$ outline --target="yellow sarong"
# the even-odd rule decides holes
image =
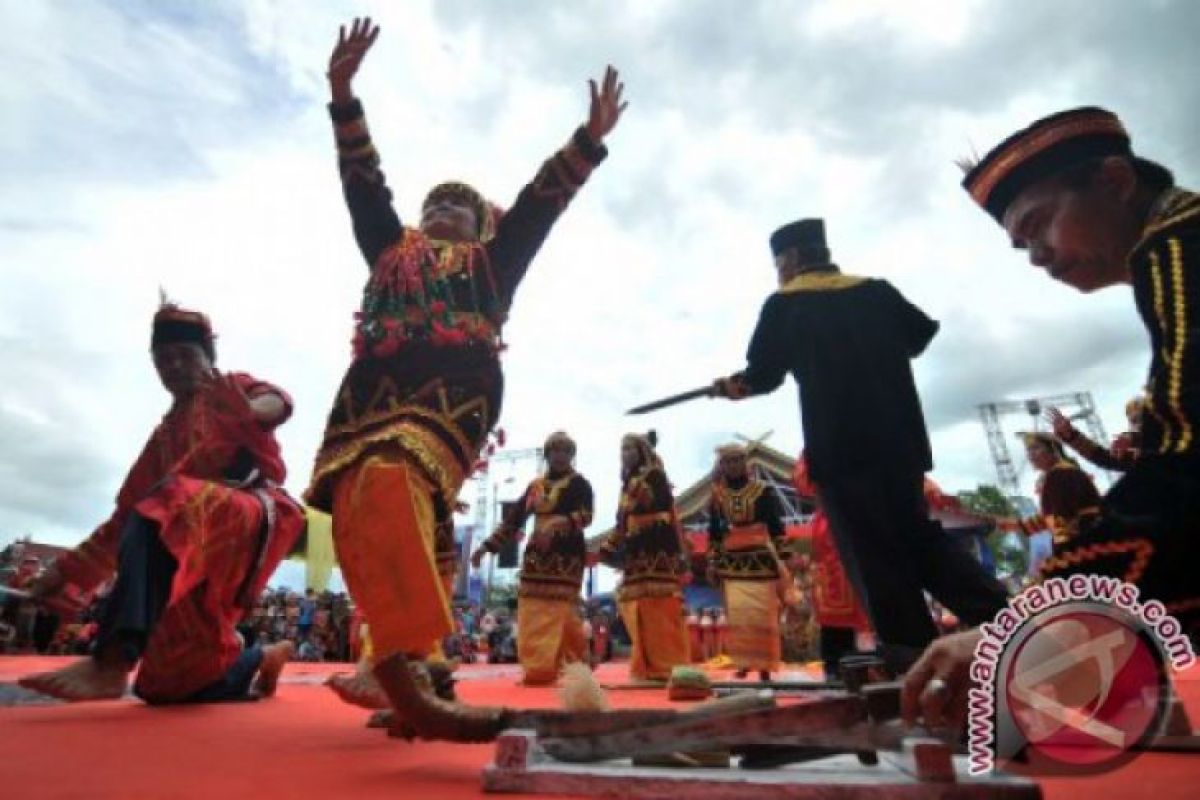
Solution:
[[[630,676],[636,679],[651,680],[667,680],[674,666],[689,664],[689,646],[685,623],[682,614],[682,598],[675,597],[648,597],[619,602],[620,613],[631,639]]]
[[[563,664],[583,660],[581,621],[574,612],[574,601],[528,597],[520,597],[517,610],[518,656],[524,675],[524,683],[530,685],[546,685],[555,681]]]
[[[333,517],[334,543],[348,589],[369,622],[374,660],[379,661],[398,653],[422,657],[429,653],[431,643],[438,641],[453,630],[453,621],[434,555],[434,511],[432,497],[435,488],[415,469],[391,455],[374,455],[341,473],[334,488]]]
[[[726,634],[726,651],[737,669],[770,671],[778,668],[781,661],[781,638],[779,622],[780,604],[775,581],[764,580],[752,581],[726,580],[723,584],[728,623]]]

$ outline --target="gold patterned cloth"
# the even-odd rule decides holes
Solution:
[[[674,667],[689,664],[689,649],[681,596],[651,596],[619,601],[619,611],[631,640],[630,674],[633,679],[667,681]]]
[[[723,583],[727,622],[725,651],[738,669],[773,671],[779,667],[781,659],[780,604],[778,593],[774,582],[736,580]]]
[[[338,557],[349,591],[369,622],[375,662],[396,654],[426,656],[431,650],[431,643],[439,641],[454,629],[449,603],[434,553],[436,522],[432,499],[434,490],[417,467],[405,461],[403,451],[395,450],[390,453],[373,455],[340,474],[334,491],[334,539]]]
[[[485,550],[494,553],[519,536],[530,518],[535,522],[523,554],[518,593],[518,653],[526,684],[553,683],[564,663],[581,660],[581,622],[574,610],[581,591],[586,559],[585,529],[591,523],[593,514],[593,491],[589,482],[573,469],[557,475],[548,472],[531,482],[518,502],[512,505],[503,522],[483,544]]]
[[[554,683],[564,664],[586,660],[586,649],[580,646],[583,641],[582,622],[576,613],[574,601],[541,598],[525,596],[519,599],[517,614],[518,640],[518,653],[523,672],[524,683],[528,685],[544,685]]]

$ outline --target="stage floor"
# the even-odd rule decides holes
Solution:
[[[481,797],[480,769],[492,759],[493,746],[401,742],[364,727],[366,713],[341,703],[320,683],[330,672],[350,670],[349,665],[294,663],[285,670],[277,698],[256,703],[150,708],[133,699],[87,704],[26,705],[0,708],[0,796],[28,800],[32,798],[322,798],[433,798],[439,800]],[[1146,753],[1119,771],[1099,778],[1043,781],[1046,800],[1125,798],[1189,800],[1200,796],[1200,755]],[[558,704],[554,689],[518,687],[516,666],[473,665],[460,669],[459,694],[466,702],[552,708]],[[0,658],[0,683],[10,683],[20,675],[65,663],[66,659],[20,656]],[[610,691],[610,701],[617,707],[671,706],[662,690]],[[1200,726],[1200,668],[1193,668],[1176,682],[1194,719]],[[602,683],[626,680],[625,664],[609,664],[598,671]]]

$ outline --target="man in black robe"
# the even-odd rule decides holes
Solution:
[[[931,451],[909,360],[923,353],[939,326],[885,280],[844,275],[831,260],[821,219],[805,219],[782,227],[770,237],[781,286],[764,304],[748,350],[746,369],[714,383],[714,394],[734,399],[771,393],[790,371],[799,385],[805,444],[811,474],[847,571],[864,600],[890,668],[904,670],[938,634],[922,592],[926,590],[971,625],[989,619],[1005,605],[1005,591],[968,552],[949,539],[938,523],[930,520],[923,490],[925,473],[932,468]]]

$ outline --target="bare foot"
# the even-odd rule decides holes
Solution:
[[[126,691],[128,670],[125,666],[104,664],[92,658],[85,658],[59,670],[31,675],[17,680],[20,686],[67,702],[77,702],[121,698]]]
[[[257,677],[252,688],[252,693],[261,698],[271,697],[275,694],[279,677],[285,665],[294,656],[295,648],[291,641],[285,640],[274,644],[267,645],[262,648],[263,654]]]
[[[381,710],[390,708],[391,706],[385,693],[369,672],[357,672],[351,675],[339,674],[330,676],[324,683],[344,702],[370,710]]]
[[[394,710],[390,708],[373,711],[368,718],[366,726],[369,728],[390,728],[393,726],[394,714]]]

